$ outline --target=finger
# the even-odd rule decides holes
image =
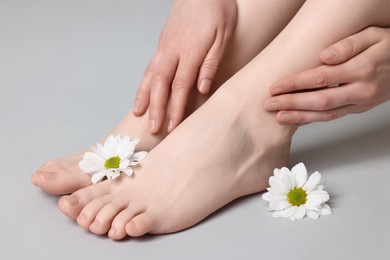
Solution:
[[[274,96],[286,93],[303,90],[324,88],[325,87],[338,84],[353,82],[356,78],[353,68],[357,66],[355,63],[345,63],[340,65],[334,66],[323,65],[314,69],[299,73],[295,75],[285,77],[279,80],[273,84],[270,88],[270,94]]]
[[[356,99],[358,94],[351,85],[344,85],[344,86],[332,88],[328,88],[316,91],[288,94],[279,95],[279,96],[272,97],[265,102],[264,106],[266,110],[270,112],[284,110],[300,110],[323,111],[332,109],[350,104],[353,104]]]
[[[225,45],[223,40],[216,40],[213,45],[208,52],[199,70],[198,80],[197,85],[198,89],[201,94],[206,94],[211,90],[213,80],[219,68],[225,49]]]
[[[379,42],[380,42],[381,38],[380,33],[378,33],[378,28],[370,27],[358,33],[344,39],[332,45],[320,53],[320,59],[325,63],[330,65],[339,64],[344,62],[355,56],[365,50]]]
[[[145,70],[144,75],[139,88],[137,91],[134,102],[133,113],[134,115],[139,116],[143,115],[146,111],[148,107],[150,98],[150,82],[152,75],[152,69],[151,69],[153,62],[153,58],[150,64],[149,64]]]
[[[149,130],[152,134],[156,133],[160,130],[165,118],[167,100],[169,95],[171,83],[173,79],[177,66],[177,61],[174,57],[170,55],[171,58],[161,59],[165,61],[157,66],[159,70],[155,72],[151,79],[151,90],[149,110]],[[169,64],[169,66],[166,65]]]
[[[185,110],[189,95],[191,89],[194,84],[200,63],[201,63],[201,58],[189,57],[187,58],[181,59],[174,79],[172,85],[172,91],[170,103],[170,112],[168,126],[168,132],[170,132],[180,123],[184,116]]]
[[[348,105],[341,107],[325,111],[279,111],[276,116],[277,121],[281,124],[288,125],[302,125],[314,122],[325,122],[340,118],[346,115],[355,113],[359,113],[364,112],[358,106],[354,105]]]

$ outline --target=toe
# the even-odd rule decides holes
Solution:
[[[156,223],[154,218],[149,215],[145,212],[140,214],[136,216],[130,221],[126,224],[126,231],[128,235],[134,237],[138,237],[143,235],[154,230]]]
[[[76,219],[80,214],[83,208],[89,203],[95,199],[110,194],[109,183],[110,182],[104,181],[103,182],[81,189],[68,196],[62,196],[59,201],[58,205],[60,209],[63,213],[71,218]]]
[[[69,194],[77,190],[85,187],[91,184],[90,177],[89,175],[82,173],[78,167],[70,167],[62,168],[57,165],[53,165],[44,169],[40,169],[32,175],[31,180],[35,185],[39,187],[46,192],[50,194],[55,195]]]
[[[100,210],[96,216],[94,221],[89,227],[90,231],[96,234],[104,234],[108,232],[111,227],[112,222],[116,215],[127,206],[125,202],[124,201],[116,200],[112,200],[112,201],[108,203],[100,209]],[[109,199],[113,199],[112,197]]]
[[[131,220],[135,217],[134,216],[140,213],[140,211],[137,211],[135,207],[130,207],[121,211],[114,219],[112,223],[111,228],[108,235],[111,239],[117,240],[122,239],[126,236],[127,236],[126,229],[126,224]]]
[[[96,217],[101,210],[106,205],[112,200],[112,196],[110,195],[104,195],[104,196],[97,198],[86,204],[84,208],[81,211],[78,217],[77,218],[77,223],[81,226],[85,228],[89,228],[91,224],[95,221]],[[94,224],[95,227],[98,222],[98,221]]]

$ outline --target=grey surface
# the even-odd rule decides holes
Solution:
[[[81,151],[101,138],[114,126],[130,107],[144,68],[154,51],[159,32],[168,13],[171,1],[58,1],[40,0],[34,1],[0,0],[0,7],[0,159],[1,186],[0,259],[268,259],[390,259],[390,202],[390,102],[363,115],[352,116],[326,124],[315,124],[301,128],[294,140],[291,164],[304,160],[310,171],[320,170],[328,180],[327,189],[332,197],[330,203],[334,210],[334,215],[315,221],[307,219],[297,222],[272,218],[266,210],[266,205],[259,194],[242,199],[224,208],[195,227],[180,233],[114,242],[103,236],[97,236],[87,232],[60,213],[56,206],[57,197],[46,195],[30,183],[30,174],[45,160]]]

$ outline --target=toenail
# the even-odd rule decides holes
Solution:
[[[111,236],[116,236],[117,234],[117,229],[113,227],[113,228],[110,229],[109,234]]]
[[[70,206],[74,206],[78,204],[79,202],[78,198],[72,196],[68,196],[67,198],[66,196],[66,201]]]
[[[55,176],[54,175],[53,173],[43,171],[41,172],[40,173],[41,177],[46,180],[53,180]]]
[[[98,227],[99,226],[99,222],[100,221],[96,220],[90,225],[90,228],[94,229]]]
[[[77,218],[77,222],[82,224],[86,223],[87,219],[87,216],[84,214],[81,215]]]

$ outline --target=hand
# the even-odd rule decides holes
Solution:
[[[223,56],[227,43],[236,25],[237,9],[235,0],[209,0],[205,1],[193,0],[176,0],[170,15],[160,37],[157,51],[147,67],[141,84],[136,95],[133,113],[138,116],[144,114],[149,106],[149,128],[151,133],[157,133],[161,128],[165,119],[167,105],[169,96],[170,108],[168,126],[168,132],[172,131],[183,119],[186,105],[191,88],[196,84],[200,93],[204,94],[208,93]]]
[[[390,29],[370,27],[329,47],[320,53],[320,59],[325,64],[314,69],[280,79],[270,89],[270,94],[274,96],[265,101],[264,107],[267,111],[274,112],[278,111],[276,115],[278,122],[285,124],[296,124],[300,125],[312,122],[325,121],[336,119],[351,113],[359,113],[364,112],[390,99]],[[329,86],[339,84],[339,87],[329,87]]]

